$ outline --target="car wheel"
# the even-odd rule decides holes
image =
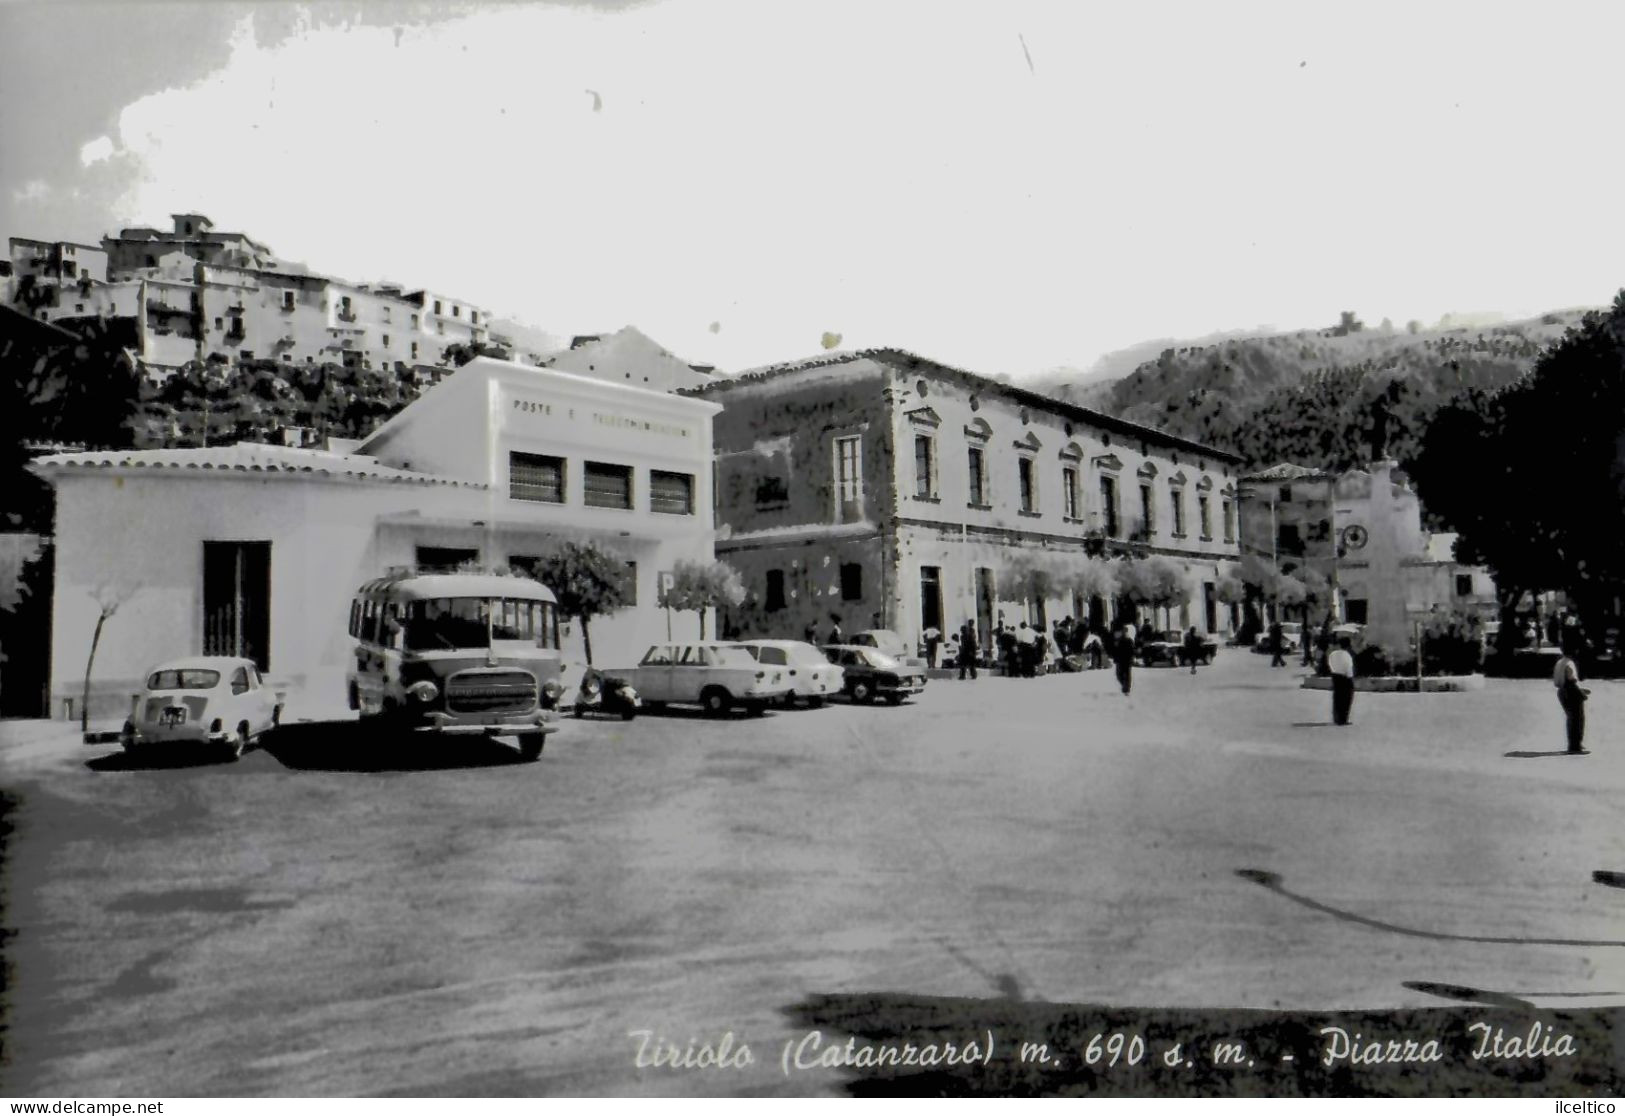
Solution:
[[[808,704],[810,708],[821,708],[825,703],[825,699],[822,695],[808,698]]]
[[[862,681],[856,681],[851,688],[851,695],[854,701],[860,703],[867,703],[872,702],[874,695],[873,689],[869,683]]]
[[[706,690],[701,696],[701,703],[707,714],[714,716],[719,716],[727,713],[732,704],[730,695],[724,690],[718,687],[714,687]]]
[[[546,735],[542,733],[526,733],[518,736],[518,745],[519,757],[524,762],[529,763],[538,761],[544,749]]]
[[[745,707],[748,715],[754,717],[759,717],[764,715],[766,710],[766,703],[760,701],[748,702]]]
[[[584,718],[586,711],[585,706],[578,702],[574,707],[572,711],[572,714],[575,718],[580,719]]]
[[[631,721],[635,719],[637,715],[637,709],[629,706],[623,709],[621,713],[621,717],[623,721]]]
[[[903,695],[899,693],[886,694],[886,699],[888,703],[894,706],[900,706],[903,700]]]
[[[645,700],[642,707],[647,711],[657,713],[661,712],[665,709],[666,703],[662,701]]]

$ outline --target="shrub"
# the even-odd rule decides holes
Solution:
[[[1483,623],[1477,615],[1462,611],[1434,613],[1422,626],[1422,659],[1423,673],[1429,675],[1458,675],[1475,673],[1483,668]]]

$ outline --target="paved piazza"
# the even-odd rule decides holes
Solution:
[[[1492,680],[1481,693],[1358,696],[1350,729],[1329,725],[1329,694],[1298,689],[1299,670],[1270,670],[1265,657],[1228,649],[1210,670],[1136,670],[1133,698],[1122,698],[1109,671],[1027,680],[934,681],[918,702],[708,720],[695,714],[565,723],[538,765],[517,765],[494,743],[399,750],[349,724],[294,725],[238,763],[135,768],[113,747],[86,747],[60,722],[0,725],[0,762],[8,795],[9,1058],[4,1091],[32,1095],[738,1093],[829,1093],[848,1079],[837,1069],[782,1075],[781,1044],[807,1031],[809,998],[892,994],[1175,1008],[1385,1009],[1444,1005],[1417,983],[1490,990],[1540,1005],[1625,1004],[1625,892],[1593,881],[1593,871],[1625,871],[1623,687],[1597,682],[1590,708],[1592,756],[1561,757],[1562,719],[1548,682]],[[684,1046],[732,1032],[758,1063],[744,1072],[636,1067],[642,1029]]]

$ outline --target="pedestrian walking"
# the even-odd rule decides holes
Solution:
[[[1576,640],[1571,638],[1564,642],[1562,653],[1554,671],[1553,679],[1560,705],[1565,713],[1568,749],[1568,754],[1581,755],[1590,753],[1583,745],[1585,729],[1584,707],[1590,691],[1580,686],[1580,676],[1576,656],[1580,649]]]
[[[838,617],[832,615],[827,643],[834,645],[841,645],[844,641],[844,635]]]
[[[1339,639],[1337,648],[1328,654],[1327,665],[1332,683],[1333,720],[1335,725],[1342,726],[1348,725],[1354,696],[1355,667],[1351,647],[1351,639],[1345,635]]]
[[[1188,629],[1184,637],[1184,651],[1190,666],[1190,671],[1193,675],[1197,673],[1197,666],[1202,654],[1203,647],[1201,638],[1193,624]]]
[[[1270,626],[1267,636],[1272,657],[1271,667],[1282,667],[1286,665],[1283,657],[1284,645],[1284,636],[1282,627],[1279,621],[1273,621]]]
[[[1133,626],[1128,626],[1118,631],[1112,650],[1116,671],[1116,677],[1122,692],[1126,696],[1130,695],[1132,683],[1132,674],[1135,649],[1134,639],[1129,633]]]
[[[804,642],[815,645],[817,644],[817,628],[816,621],[809,621],[804,630]]]
[[[937,665],[938,647],[942,640],[942,633],[936,626],[926,628],[922,635],[928,666],[932,669],[936,669]]]
[[[977,637],[974,622],[967,619],[959,631],[958,657],[957,662],[960,680],[964,680],[968,669],[971,680],[977,679]]]

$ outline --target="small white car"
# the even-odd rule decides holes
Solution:
[[[233,657],[193,657],[164,662],[150,670],[143,691],[132,696],[132,710],[120,736],[125,750],[175,744],[217,748],[224,757],[235,761],[264,732],[280,723],[283,695],[267,688],[253,660]]]
[[[812,708],[823,705],[828,697],[843,692],[844,670],[831,662],[813,644],[788,640],[746,640],[738,644],[762,665],[785,668],[792,687],[791,699],[804,698]]]
[[[768,705],[787,697],[793,689],[784,669],[761,665],[740,646],[717,643],[661,644],[652,646],[634,670],[614,672],[630,679],[647,708],[657,708],[665,703],[701,705],[709,714],[720,715],[739,705],[754,715],[762,713]]]
[[[875,629],[857,632],[845,641],[846,645],[871,647],[909,666],[923,668],[927,665],[924,657],[914,653],[905,639],[893,630]]]

